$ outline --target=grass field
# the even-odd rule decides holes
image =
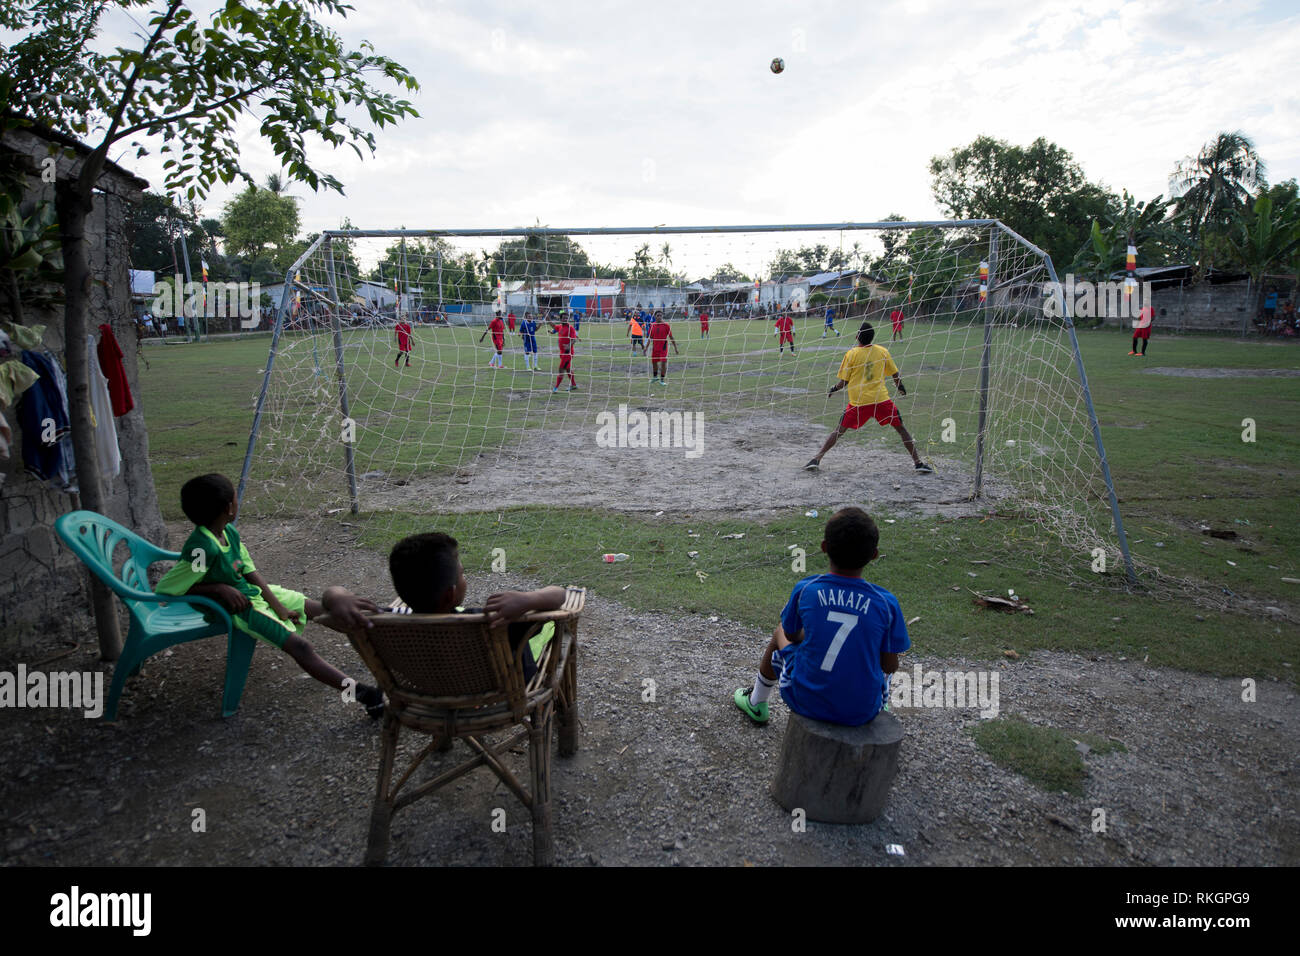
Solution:
[[[1080,332],[1083,353],[1134,556],[1148,568],[1198,583],[1185,597],[1167,591],[1158,598],[1093,587],[1086,576],[1031,574],[1035,562],[1011,559],[1059,546],[1040,524],[1020,518],[921,516],[881,511],[882,557],[869,576],[899,595],[917,645],[933,653],[983,657],[1048,648],[1133,657],[1200,671],[1295,679],[1296,628],[1262,607],[1275,605],[1294,620],[1300,587],[1280,580],[1300,577],[1300,547],[1295,540],[1300,471],[1300,379],[1274,375],[1197,378],[1142,373],[1151,366],[1217,370],[1300,369],[1300,352],[1281,344],[1156,335],[1146,359],[1128,358],[1128,338],[1119,332]],[[489,353],[472,328],[417,329],[413,370],[393,370],[390,337],[376,331],[344,333],[360,462],[386,456],[394,473],[457,468],[478,453],[532,429],[562,429],[618,402],[734,411],[737,420],[769,414],[832,425],[843,402],[824,397],[848,337],[822,342],[820,321],[799,326],[800,353],[779,357],[767,322],[714,322],[711,339],[701,342],[697,323],[673,326],[684,355],[672,357],[666,389],[649,386],[645,358],[628,356],[622,326],[586,323],[575,366],[581,392],[553,395],[554,339],[542,333],[542,373],[524,372],[515,338],[508,345],[507,371],[485,369]],[[362,545],[382,550],[410,530],[438,527],[462,538],[470,576],[489,570],[487,527],[509,528],[512,565],[546,577],[576,578],[634,606],[723,615],[769,627],[790,589],[789,544],[807,548],[809,573],[821,569],[815,549],[823,519],[804,518],[802,507],[781,514],[781,487],[752,487],[737,473],[736,496],[778,513],[654,518],[646,509],[557,509],[554,501],[478,514],[441,514],[417,500],[398,510],[347,517]],[[178,519],[178,487],[188,476],[212,470],[238,475],[269,339],[262,336],[192,345],[147,346],[141,378],[154,472],[165,515]],[[982,332],[977,326],[919,326],[890,347],[910,393],[899,404],[926,457],[959,454],[938,440],[946,417],[969,448]],[[331,353],[304,336],[288,342],[282,359],[305,375],[283,400],[328,410],[300,426],[323,445],[318,457],[264,456],[301,483],[289,489],[303,510],[321,510],[310,482],[321,477],[340,491]],[[999,467],[1079,426],[1050,412],[1061,382],[1036,380],[1017,396],[1023,408],[1043,411],[1006,424],[996,415],[990,446]],[[1034,616],[1005,616],[975,607],[967,588],[994,594],[1012,587],[1035,608]],[[874,434],[832,452],[846,459],[899,444],[893,435]],[[1036,474],[1074,475],[1089,484],[1091,462],[1060,461],[1056,472],[1029,458]],[[603,566],[597,556],[608,550],[634,554],[627,564]],[[703,565],[685,556],[687,547],[727,559]],[[1023,357],[1058,347],[1040,340],[1020,349]],[[614,475],[613,484],[655,480],[653,475]],[[1246,418],[1255,420],[1255,441],[1241,440]],[[1227,611],[1204,606],[1206,595],[1221,597]],[[1002,330],[993,347],[1005,348],[1014,331]],[[815,449],[798,448],[795,469]],[[1206,525],[1235,539],[1203,535]]]

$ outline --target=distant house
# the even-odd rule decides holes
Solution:
[[[395,306],[397,299],[396,291],[383,283],[366,280],[362,280],[354,284],[354,300],[359,304],[373,311],[381,311],[386,308]]]
[[[608,315],[624,307],[624,283],[618,279],[582,279],[541,279],[530,282],[517,282],[504,284],[506,307],[511,310],[570,310],[582,313]]]

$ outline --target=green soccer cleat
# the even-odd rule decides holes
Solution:
[[[751,704],[749,699],[750,689],[740,688],[734,692],[733,700],[737,707],[753,721],[758,724],[765,724],[769,718],[769,706],[767,702],[762,702],[756,705]]]

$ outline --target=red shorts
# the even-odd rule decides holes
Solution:
[[[709,328],[709,320],[703,320],[700,322],[702,331],[707,331]]]
[[[1140,328],[1134,328],[1133,333],[1133,338],[1144,339],[1149,339],[1150,335],[1151,327],[1152,326],[1148,325]]]
[[[492,340],[494,347],[497,351],[502,351],[504,344],[504,336],[493,335]]]
[[[651,356],[651,360],[657,362],[667,360],[668,356],[666,345],[661,351],[658,347],[652,349]]]
[[[779,336],[779,344],[782,344],[788,341],[789,343],[793,345],[793,332],[782,332]]]
[[[562,371],[570,370],[570,367],[572,356],[571,354],[562,354],[560,357],[559,371],[564,372]]]
[[[873,419],[882,426],[894,426],[902,424],[902,420],[894,403],[888,399],[883,402],[860,406],[849,405],[841,419],[841,426],[850,429],[856,429],[867,422]]]

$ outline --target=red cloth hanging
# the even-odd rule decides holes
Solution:
[[[97,352],[101,368],[108,381],[109,392],[114,416],[119,417],[130,411],[134,405],[122,359],[123,353],[109,324],[99,324],[101,335],[97,348]]]

